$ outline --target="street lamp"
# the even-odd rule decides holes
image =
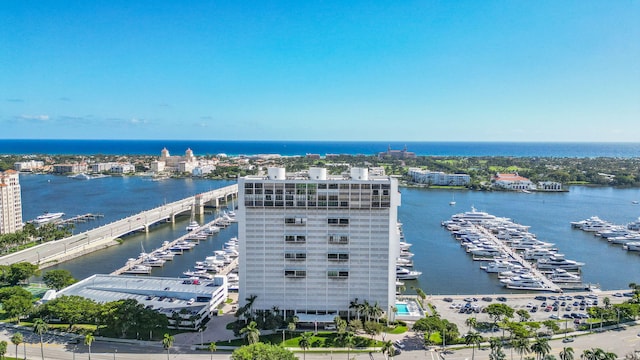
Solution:
[[[114,349],[114,355],[113,353],[114,357],[113,355],[114,360],[116,360],[117,349]]]
[[[203,336],[203,332],[201,327],[198,331],[199,331],[201,339],[201,345],[204,345]]]

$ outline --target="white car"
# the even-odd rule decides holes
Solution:
[[[405,349],[405,346],[402,341],[398,340],[395,340],[393,344],[400,349]]]

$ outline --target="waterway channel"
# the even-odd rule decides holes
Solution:
[[[435,294],[474,294],[515,292],[501,287],[495,276],[485,273],[439,223],[456,213],[470,210],[471,206],[498,216],[509,217],[519,223],[531,226],[530,230],[541,240],[553,242],[567,258],[585,262],[583,277],[585,282],[600,284],[603,289],[625,289],[630,282],[640,283],[640,256],[636,253],[630,253],[588,233],[571,229],[570,222],[596,215],[614,223],[625,224],[640,217],[640,205],[631,204],[633,200],[640,200],[640,189],[617,189],[602,187],[572,187],[569,193],[531,193],[455,191],[456,206],[450,206],[452,191],[402,188],[402,205],[398,212],[407,241],[413,244],[415,268],[424,273],[417,282],[407,282],[407,287],[416,286]],[[84,181],[49,175],[21,175],[24,220],[33,218],[45,211],[64,212],[69,216],[87,213],[102,213],[105,218],[78,225],[77,231],[92,227],[195,194],[232,184],[228,181],[181,179],[154,181],[140,177],[114,177]],[[189,217],[179,217],[175,224],[168,223],[155,227],[149,234],[139,233],[126,237],[124,243],[56,266],[70,270],[75,277],[82,278],[95,273],[109,273],[140,253],[142,248],[148,251],[158,247],[165,240],[172,240],[184,234]],[[177,276],[214,251],[222,248],[224,242],[237,234],[237,225],[233,225],[191,250],[152,272],[155,276]],[[217,215],[212,211],[199,219],[201,223],[211,220]]]

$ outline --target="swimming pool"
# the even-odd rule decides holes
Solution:
[[[396,314],[401,316],[404,315],[409,315],[410,313],[408,306],[406,303],[396,303],[396,310],[397,308]]]

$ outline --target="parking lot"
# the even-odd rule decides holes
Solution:
[[[589,292],[561,294],[504,294],[465,296],[432,296],[430,300],[442,317],[452,322],[456,323],[461,334],[465,334],[470,329],[466,324],[466,320],[471,317],[475,317],[478,322],[492,322],[485,311],[487,306],[494,303],[503,303],[513,308],[515,312],[524,309],[534,321],[542,321],[550,319],[559,320],[566,320],[566,326],[585,322],[588,317],[588,306],[602,306],[606,296],[612,304],[620,303],[628,299],[629,291],[608,291],[596,293]],[[519,316],[515,313],[513,320],[518,320]]]

